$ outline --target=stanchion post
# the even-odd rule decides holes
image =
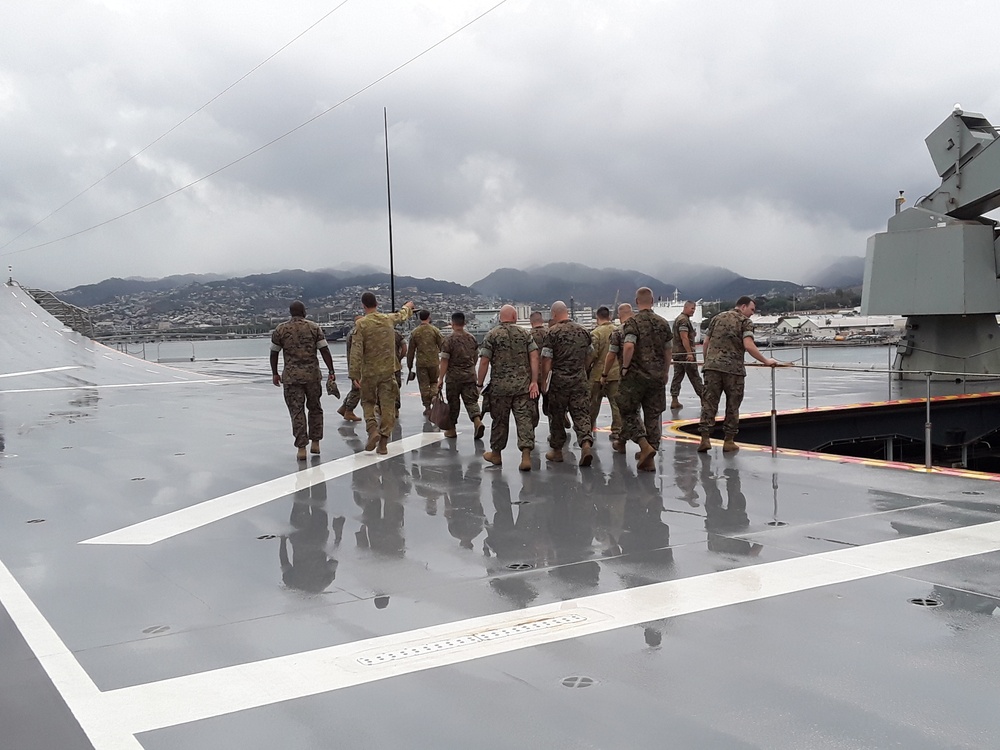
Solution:
[[[803,353],[805,372],[805,408],[809,410],[809,351],[808,347],[803,346]]]
[[[929,470],[932,465],[931,434],[932,427],[930,410],[931,398],[931,372],[925,372],[926,382],[926,410],[925,433],[925,468]]]
[[[776,455],[777,445],[776,405],[776,367],[770,367],[771,375],[771,443],[772,456]]]
[[[892,351],[893,347],[890,345],[887,349],[887,360],[888,396],[887,400],[892,400]]]

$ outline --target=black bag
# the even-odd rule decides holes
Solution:
[[[481,410],[483,414],[491,414],[491,401],[490,397],[491,383],[489,383],[481,390]]]
[[[450,410],[448,404],[442,396],[439,394],[433,397],[429,409],[428,419],[436,426],[442,429],[448,429],[451,427],[450,423]]]

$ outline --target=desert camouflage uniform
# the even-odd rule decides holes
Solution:
[[[417,379],[422,402],[425,408],[429,407],[433,398],[437,395],[437,383],[439,363],[439,356],[444,338],[439,329],[430,324],[421,324],[412,331],[409,344],[410,350],[415,351],[415,363]]]
[[[528,395],[531,378],[531,371],[529,353],[538,349],[530,333],[513,323],[502,323],[487,334],[480,349],[480,356],[490,360],[490,397],[492,421],[490,435],[491,452],[498,453],[507,445],[510,415],[513,411],[519,450],[534,449],[534,422],[538,403]]]
[[[284,399],[290,415],[295,447],[304,448],[311,440],[321,440],[323,436],[323,411],[321,406],[322,376],[317,357],[318,349],[329,346],[322,330],[315,322],[294,316],[291,320],[279,324],[271,335],[271,351],[282,351],[284,367],[281,376]]]
[[[594,350],[594,361],[590,376],[590,409],[592,424],[595,428],[603,399],[607,397],[612,413],[611,434],[612,439],[617,440],[621,427],[621,415],[617,402],[620,374],[617,360],[608,371],[608,376],[602,385],[601,379],[607,354],[609,353],[612,339],[619,330],[613,323],[607,322],[597,326],[591,334],[591,344]],[[617,356],[620,361],[620,343]]]
[[[618,400],[623,422],[620,437],[622,441],[632,440],[637,442],[644,436],[652,447],[658,448],[661,435],[662,415],[666,408],[665,387],[665,377],[668,365],[666,356],[672,337],[669,324],[650,310],[640,310],[623,325],[623,343],[633,343],[634,349],[628,370],[620,382]],[[643,412],[643,420],[638,419],[640,406]]]
[[[463,330],[454,332],[443,341],[440,358],[449,362],[445,382],[446,397],[449,407],[449,428],[454,429],[460,414],[460,406],[463,401],[470,420],[480,417],[479,397],[476,379],[475,364],[477,359],[478,347],[475,337]]]
[[[351,382],[351,388],[349,392],[342,402],[342,407],[346,410],[352,411],[357,407],[360,402],[360,389],[356,386],[353,380]],[[346,341],[346,358],[349,364],[351,350],[353,341],[353,337],[356,331],[356,326],[353,326],[348,334]]]
[[[541,357],[551,359],[551,378],[546,395],[547,399],[549,426],[549,446],[560,451],[567,441],[568,411],[580,446],[585,441],[593,442],[592,424],[590,414],[590,392],[586,369],[588,359],[593,353],[590,336],[582,326],[570,320],[564,320],[551,324],[544,338]]]
[[[399,391],[397,376],[400,370],[396,332],[392,326],[408,319],[413,312],[409,307],[403,307],[399,312],[388,314],[373,312],[367,314],[357,322],[353,337],[349,363],[349,375],[352,380],[360,382],[361,402],[368,431],[377,430],[382,437],[389,438],[396,422]],[[376,407],[380,409],[381,422],[376,418],[375,411]]]
[[[753,326],[749,318],[744,317],[736,308],[716,315],[711,321],[707,332],[708,348],[704,365],[704,390],[702,396],[702,408],[699,430],[702,435],[710,435],[715,425],[715,420],[722,394],[726,393],[726,413],[723,427],[725,436],[732,438],[738,433],[739,411],[744,395],[745,373],[744,357],[745,353],[744,338],[753,338]]]
[[[679,395],[685,376],[689,379],[697,395],[701,397],[703,390],[703,384],[696,362],[696,351],[695,346],[696,332],[690,318],[682,312],[676,318],[673,325],[673,341],[672,360],[674,371],[669,390],[671,397],[676,399]],[[681,335],[682,331],[687,333],[691,351],[690,355],[684,348]]]

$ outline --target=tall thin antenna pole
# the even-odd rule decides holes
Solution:
[[[386,161],[387,199],[388,211],[389,255],[390,269],[390,285],[391,307],[392,312],[396,312],[395,293],[395,286],[393,252],[392,222],[391,209],[391,191],[389,165],[388,134],[387,127],[387,113],[386,108],[383,108],[384,118],[385,145]]]

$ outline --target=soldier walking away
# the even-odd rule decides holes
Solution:
[[[617,358],[612,357],[610,366],[606,367],[612,336],[617,330],[610,317],[610,310],[605,306],[600,306],[596,312],[597,325],[591,334],[591,342],[594,352],[593,362],[590,369],[590,409],[592,429],[596,429],[597,420],[603,400],[607,398],[612,414],[611,432],[610,436],[612,440],[617,440],[621,425],[621,415],[616,402],[620,376]]]
[[[547,327],[542,313],[538,311],[532,311],[529,316],[530,333],[539,353],[539,358],[541,353],[544,337],[547,331]],[[533,416],[532,426],[533,430],[538,426],[540,420],[539,399],[532,400]]]
[[[439,390],[437,385],[439,364],[439,356],[444,339],[440,330],[430,322],[430,312],[421,309],[417,315],[420,323],[411,333],[406,355],[409,374],[407,382],[417,379],[425,416],[427,416],[432,400]],[[414,372],[414,359],[416,359],[416,372]]]
[[[384,314],[377,311],[377,299],[373,293],[365,292],[360,299],[366,315],[357,322],[349,362],[349,376],[359,389],[368,436],[365,451],[375,450],[384,456],[387,452],[387,444],[396,423],[399,388],[397,378],[400,370],[395,325],[406,320],[412,315],[413,303],[408,301],[397,313]]]
[[[439,393],[444,387],[449,408],[449,420],[444,432],[445,436],[451,438],[457,437],[456,427],[461,405],[463,401],[467,412],[475,427],[474,440],[482,440],[485,430],[481,417],[475,367],[478,353],[478,345],[474,337],[465,330],[466,318],[464,312],[458,311],[451,316],[452,334],[444,339],[440,356],[439,373],[436,385]]]
[[[694,325],[690,319],[690,315],[695,311],[696,303],[690,300],[685,302],[682,313],[678,315],[673,324],[672,359],[674,371],[670,386],[671,403],[669,407],[673,410],[681,409],[682,405],[678,398],[685,376],[690,380],[691,384],[700,400],[703,390],[703,382],[698,370],[695,347],[696,333]]]
[[[594,354],[590,336],[584,328],[570,319],[568,308],[564,302],[558,301],[551,306],[551,322],[543,340],[540,383],[547,396],[547,414],[549,422],[549,443],[551,450],[546,453],[546,460],[553,462],[563,462],[563,448],[567,440],[568,412],[581,449],[580,466],[591,466],[593,438],[590,408],[590,390],[587,371]]]
[[[351,380],[351,388],[337,412],[348,422],[356,422],[362,419],[353,412],[360,402],[360,390],[355,383]],[[357,323],[364,316],[356,316],[355,323],[348,334],[346,341],[346,358],[349,363],[352,345]]]
[[[481,390],[488,371],[490,375],[490,409],[492,420],[490,435],[490,451],[484,452],[483,457],[486,461],[497,466],[501,465],[501,453],[508,440],[510,415],[513,411],[518,443],[522,458],[518,468],[522,471],[531,471],[530,453],[534,446],[534,410],[539,393],[538,386],[539,363],[537,346],[529,333],[516,325],[517,315],[514,306],[504,305],[499,312],[500,325],[492,329],[485,338],[481,347],[477,376],[477,385]]]
[[[652,311],[653,293],[647,286],[636,291],[636,305],[640,310],[623,325],[622,363],[620,371],[619,402],[623,423],[619,441],[614,444],[616,452],[623,453],[627,442],[632,440],[639,444],[640,450],[637,455],[639,471],[655,471],[654,459],[659,446],[662,417],[666,407],[665,389],[669,374],[672,335],[668,324]],[[638,419],[640,406],[643,412],[643,420]]]
[[[329,379],[335,379],[334,367],[327,340],[318,324],[305,318],[306,310],[302,301],[294,301],[289,307],[291,319],[278,325],[271,335],[270,362],[273,385],[283,387],[284,398],[291,419],[294,442],[297,449],[297,460],[306,461],[306,446],[311,441],[311,453],[320,454],[320,442],[323,437],[323,411],[321,405],[322,377],[317,358],[317,351],[321,354],[329,372]],[[278,373],[278,353],[283,352],[283,374]]]
[[[706,452],[711,449],[710,435],[714,428],[721,395],[726,394],[726,411],[724,423],[724,452],[738,451],[735,441],[739,422],[739,409],[744,396],[745,376],[744,354],[748,353],[762,364],[773,367],[780,364],[777,360],[764,356],[757,348],[753,338],[753,326],[750,319],[756,308],[755,302],[749,296],[742,296],[737,301],[734,309],[720,313],[711,319],[703,345],[704,367],[704,387],[699,431],[702,437],[697,452]]]

